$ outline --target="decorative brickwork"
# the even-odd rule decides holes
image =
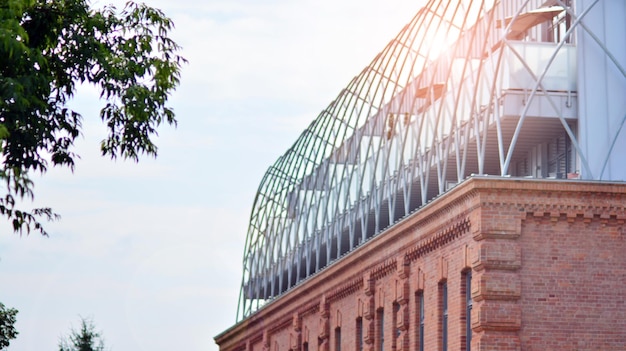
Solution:
[[[375,280],[379,280],[391,273],[396,269],[397,263],[395,259],[391,259],[377,266],[371,271],[370,275],[370,279]]]
[[[470,226],[470,220],[465,218],[452,225],[434,235],[423,240],[407,251],[406,255],[409,261],[412,262],[423,256],[452,241],[459,237],[469,230]]]
[[[354,278],[346,283],[332,290],[332,292],[328,294],[327,301],[332,302],[352,295],[358,291],[363,288],[363,280],[362,276],[357,278]]]

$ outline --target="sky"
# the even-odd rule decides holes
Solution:
[[[258,186],[265,171],[294,143],[301,132],[414,16],[423,1],[332,0],[146,0],[146,4],[160,9],[176,23],[171,37],[184,48],[180,53],[190,61],[183,68],[180,86],[170,99],[178,120],[178,126],[159,128],[158,158],[144,157],[137,163],[100,157],[99,144],[106,132],[97,115],[104,103],[95,88],[83,86],[71,105],[84,116],[84,133],[75,146],[80,157],[74,171],[52,167],[44,176],[35,176],[35,202],[29,206],[50,206],[63,218],[45,225],[51,236],[13,234],[8,224],[0,220],[0,302],[19,311],[15,327],[20,335],[10,343],[9,351],[54,350],[71,329],[79,327],[81,318],[91,319],[101,333],[108,350],[159,350],[218,351],[213,338],[235,324],[244,246],[250,212]],[[91,2],[96,8],[112,2],[122,9],[125,0],[100,0]]]

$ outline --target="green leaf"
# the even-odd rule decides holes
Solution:
[[[16,209],[14,203],[9,203],[8,198],[34,198],[33,184],[28,175],[34,171],[45,173],[49,164],[74,168],[77,156],[73,151],[75,139],[82,134],[82,115],[66,107],[80,83],[92,84],[100,88],[100,96],[105,100],[99,116],[108,128],[108,134],[101,144],[102,154],[113,158],[122,157],[137,161],[140,155],[156,156],[158,148],[153,141],[161,124],[176,125],[176,117],[168,103],[168,98],[179,83],[181,66],[188,61],[178,54],[180,47],[168,37],[174,23],[159,10],[129,1],[120,13],[112,5],[101,9],[92,9],[86,0],[5,0],[0,6],[0,153],[0,179],[5,186],[5,197],[0,197],[0,215],[12,223],[15,231],[21,233],[34,229],[43,234],[47,234],[38,218],[49,220],[57,218],[52,212]]]

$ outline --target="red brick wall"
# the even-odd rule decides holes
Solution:
[[[524,222],[520,241],[524,249],[523,264],[520,270],[522,290],[520,302],[525,322],[520,330],[521,340],[525,350],[626,350],[626,237],[624,233],[623,223],[618,224],[616,220],[592,220],[585,224],[584,218],[575,218],[569,221],[565,217],[553,222],[549,216],[530,218]]]
[[[418,308],[416,296],[420,293],[424,296],[425,325],[424,350],[442,350],[442,283],[446,282],[448,293],[447,350],[465,350],[466,321],[465,273],[472,272],[472,350],[626,350],[626,236],[624,232],[626,185],[572,181],[551,181],[475,178],[467,181],[335,263],[314,277],[267,305],[255,314],[216,337],[222,351],[303,351],[306,342],[309,351],[336,351],[336,329],[341,329],[341,351],[357,350],[356,323],[359,318],[363,320],[364,351],[378,351],[380,342],[379,311],[383,313],[384,351],[418,351]]]

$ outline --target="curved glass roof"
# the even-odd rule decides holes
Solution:
[[[583,26],[585,14],[596,7],[598,0],[582,6],[575,13],[569,2],[557,0],[459,1],[430,0],[368,66],[364,68],[314,120],[289,149],[270,167],[260,183],[252,209],[245,247],[238,319],[245,318],[269,301],[295,286],[472,174],[553,178],[573,178],[604,179],[606,166],[598,168],[589,162],[590,149],[581,146],[578,115],[578,83],[575,28]],[[623,88],[624,82],[623,58],[614,59],[608,44],[600,50]],[[610,137],[604,154],[609,160],[619,139],[623,119]],[[593,39],[590,22],[580,33]],[[625,116],[623,105],[617,116]]]

